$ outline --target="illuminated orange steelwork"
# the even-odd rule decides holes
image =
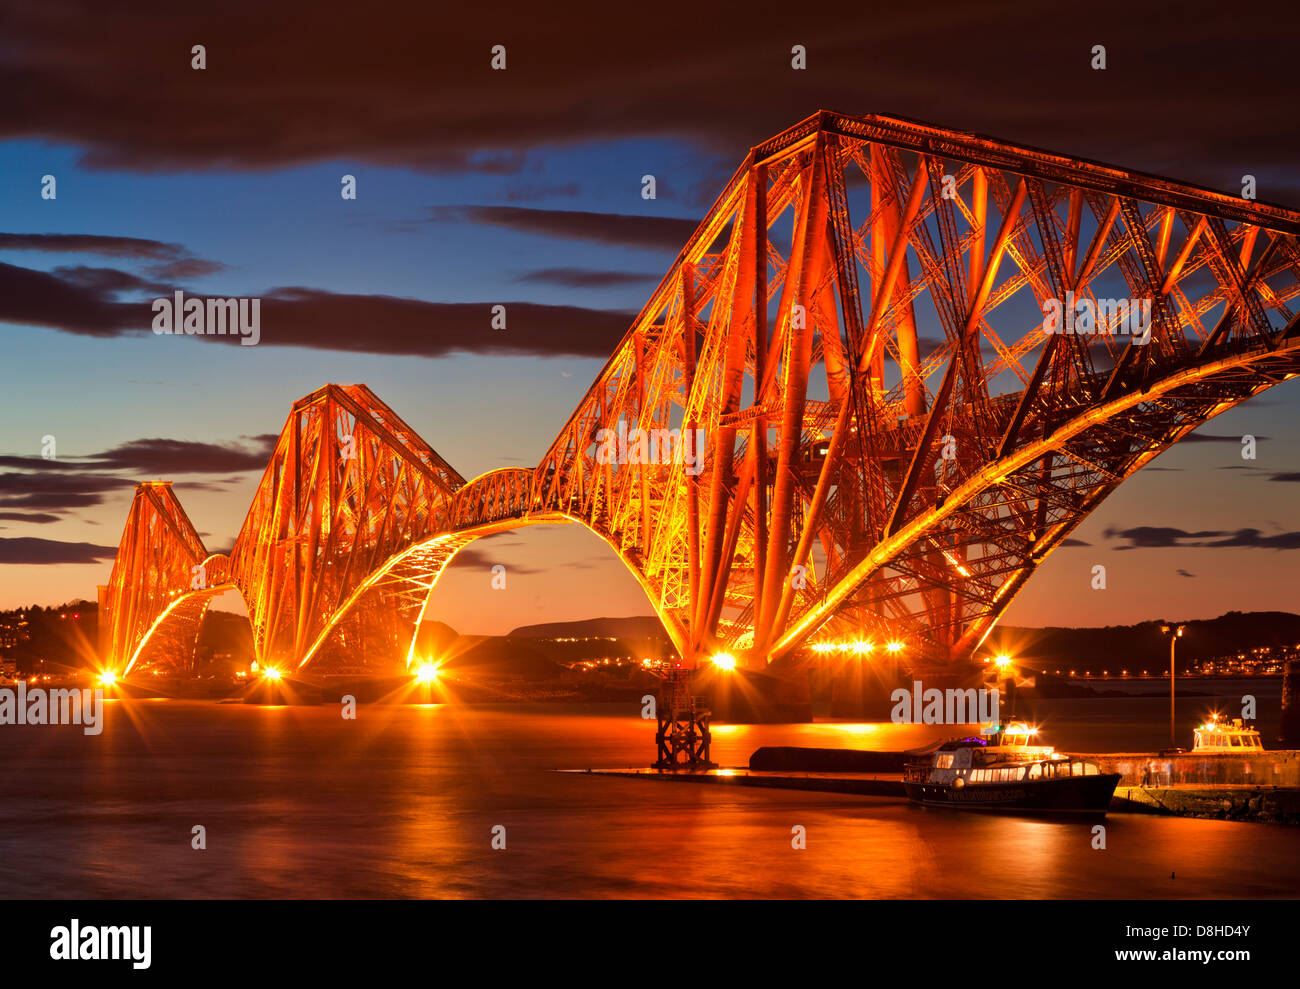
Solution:
[[[494,471],[466,483],[364,386],[327,386],[295,405],[230,559],[208,556],[166,485],[140,486],[106,596],[106,666],[130,669],[173,625],[190,633],[214,591],[238,586],[249,606],[259,660],[302,666],[319,658],[364,669],[367,653],[412,652],[413,632],[433,584],[459,547],[486,533],[537,522],[576,521],[603,537],[641,583],[681,655],[692,665],[720,652],[747,666],[785,656],[817,632],[820,641],[877,642],[919,660],[969,657],[1043,559],[1125,478],[1210,418],[1300,371],[1300,333],[1289,305],[1300,293],[1300,213],[1119,169],[904,120],[820,113],[751,151],[537,467]],[[1045,330],[1045,303],[1083,300],[1112,334],[1076,335]],[[698,470],[675,459],[653,430],[703,430],[707,455]],[[1149,302],[1150,343],[1142,344],[1120,327],[1109,299]],[[627,458],[605,456],[621,424],[653,439],[620,445]],[[206,564],[207,586],[192,587],[191,569]]]

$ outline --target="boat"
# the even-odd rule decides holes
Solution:
[[[968,809],[988,809],[1021,812],[1105,813],[1122,775],[1101,772],[1097,765],[1055,751],[1053,747],[1031,744],[1038,730],[1018,721],[987,726],[979,735],[945,741],[929,752],[927,759],[911,761],[905,765],[904,784],[909,800],[918,804]]]
[[[1242,718],[1234,719],[1229,723],[1222,722],[1217,714],[1212,714],[1206,722],[1194,730],[1194,742],[1193,755],[1234,755],[1250,752],[1265,752],[1258,730],[1244,725]]]

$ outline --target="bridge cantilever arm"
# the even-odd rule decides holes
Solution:
[[[940,389],[927,415],[924,429],[913,456],[885,532],[888,537],[898,530],[915,490],[925,458],[933,441],[939,418],[947,405],[955,379],[958,363],[958,350],[968,346],[969,340],[982,319],[982,314],[1011,234],[1019,222],[1021,209],[1027,193],[1027,185],[1023,176],[1018,183],[1011,202],[1005,212],[987,264],[979,291],[972,303],[965,327],[947,367]]]

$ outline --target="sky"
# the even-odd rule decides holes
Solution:
[[[1300,15],[1285,5],[1059,4],[796,5],[765,16],[695,5],[634,8],[477,4],[464,8],[242,3],[172,5],[124,1],[111,7],[50,0],[0,8],[0,291],[0,609],[91,597],[107,579],[136,480],[168,479],[210,551],[229,549],[292,402],[327,382],[366,383],[466,478],[499,466],[532,466],[557,434],[645,300],[749,148],[819,109],[901,115],[1238,192],[1243,174],[1256,176],[1260,199],[1300,208],[1300,92],[1292,52]],[[1101,625],[1298,607],[1300,384],[1291,381],[1216,419],[1127,482],[1040,569],[1003,619],[1013,625]],[[652,612],[637,584],[601,540],[577,527],[531,527],[474,544],[439,583],[427,615],[468,633],[498,633],[532,622]],[[175,292],[263,299],[259,346],[150,333],[148,300]],[[507,593],[490,591],[491,562],[508,566]],[[490,329],[490,306],[507,304],[507,329]],[[1107,565],[1107,590],[1090,588],[1094,564]],[[1242,460],[1241,438],[1257,436],[1257,460]],[[793,45],[807,49],[807,69],[791,69]],[[1107,49],[1106,70],[1090,68],[1095,44]],[[506,69],[491,69],[493,45],[505,45]],[[356,177],[356,199],[340,197],[343,175]],[[643,175],[656,176],[657,198],[642,198]],[[204,45],[205,69],[193,69],[193,45]],[[236,594],[217,605],[239,611]]]

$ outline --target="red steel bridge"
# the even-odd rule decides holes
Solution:
[[[294,403],[230,556],[209,554],[167,482],[139,484],[108,586],[102,592],[103,662],[116,671],[177,663],[192,654],[199,621],[213,596],[237,587],[249,610],[258,660],[288,668],[413,655],[416,627],[438,577],[460,548],[483,535],[535,523],[578,522],[602,537],[637,578],[687,663],[721,650],[759,666],[827,636],[907,639],[910,653],[943,663],[970,656],[1039,565],[1125,478],[1212,417],[1300,372],[1300,213],[1102,164],[905,120],[821,112],[751,150],[535,469],[500,469],[466,481],[365,385],[329,385]],[[703,430],[703,470],[687,470],[659,430]],[[1052,300],[1095,311],[1094,332],[1050,332]],[[630,442],[624,461],[601,454],[620,422],[654,443]],[[1115,299],[1149,313],[1149,341],[1133,334]]]

